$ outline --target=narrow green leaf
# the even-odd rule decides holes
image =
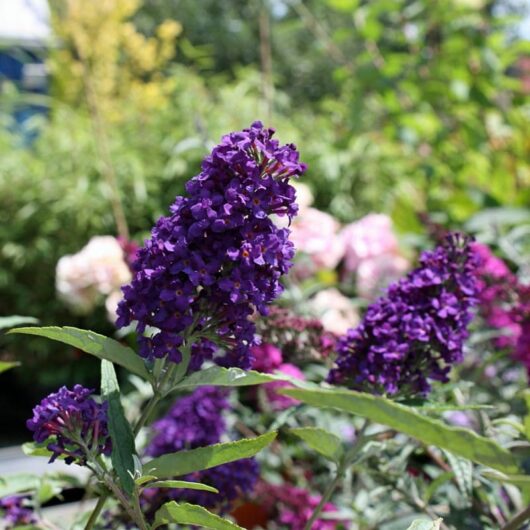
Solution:
[[[145,486],[147,488],[160,488],[183,489],[187,489],[205,491],[213,493],[219,493],[219,490],[211,486],[204,484],[195,482],[176,480],[167,480],[163,481],[157,481],[150,483]]]
[[[102,396],[108,403],[108,425],[112,443],[112,449],[111,458],[113,466],[117,473],[122,486],[128,493],[132,493],[134,486],[133,474],[135,469],[134,459],[135,451],[134,438],[129,424],[125,417],[120,398],[120,391],[113,364],[106,360],[102,360],[101,365],[101,390]]]
[[[39,320],[33,317],[13,315],[14,316],[0,317],[0,329],[4,329],[26,324],[38,324]]]
[[[432,497],[442,485],[453,479],[454,475],[453,471],[447,471],[440,475],[428,485],[425,491],[423,498],[425,503],[428,504]]]
[[[526,414],[524,417],[524,428],[525,434],[528,440],[530,441],[530,390],[526,390],[524,393],[524,397],[526,406]]]
[[[422,415],[412,408],[391,401],[383,397],[346,390],[321,389],[317,390],[297,389],[288,388],[279,390],[284,394],[316,407],[337,409],[364,417],[378,423],[383,424],[415,438],[428,445],[434,445],[467,459],[493,468],[506,473],[518,473],[518,468],[515,458],[506,450],[493,441],[481,436],[467,429],[447,425],[440,421]]]
[[[307,427],[309,428],[296,428],[290,429],[291,433],[300,438],[312,448],[327,458],[337,463],[339,463],[344,452],[341,441],[337,436],[323,429],[319,428]]]
[[[141,377],[150,381],[151,377],[146,368],[141,357],[130,348],[112,339],[88,330],[84,330],[72,327],[28,327],[10,330],[8,334],[14,333],[40,336],[67,344],[93,355],[100,359],[104,359],[119,365]]]
[[[406,530],[439,530],[441,526],[442,520],[441,518],[434,521],[432,520],[420,519],[413,521],[411,525]]]
[[[135,482],[137,486],[141,486],[149,482],[157,479],[157,477],[153,475],[143,475],[143,476],[136,478]]]
[[[156,512],[152,530],[164,525],[175,523],[185,525],[195,525],[205,528],[217,530],[244,530],[238,525],[210,512],[201,506],[185,503],[178,503],[173,501],[165,504]]]
[[[285,377],[269,374],[264,374],[254,371],[247,371],[237,368],[226,368],[213,366],[206,369],[195,372],[181,381],[174,389],[187,389],[205,385],[212,386],[229,386],[231,387],[256,385],[273,381],[284,380],[289,380]]]
[[[255,438],[241,440],[234,442],[221,443],[205,447],[163,455],[144,464],[144,473],[159,478],[168,478],[185,475],[193,472],[211,468],[226,463],[253,456],[271,443],[276,437],[276,432],[270,432]]]
[[[10,369],[21,365],[20,364],[19,362],[10,362],[0,361],[0,374]]]

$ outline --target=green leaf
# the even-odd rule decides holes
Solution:
[[[518,468],[515,458],[506,450],[493,441],[478,435],[470,430],[447,425],[440,421],[422,415],[413,408],[396,403],[383,397],[346,390],[325,390],[291,389],[280,389],[281,393],[320,408],[331,408],[341,410],[367,418],[375,422],[386,425],[396,430],[413,437],[428,445],[434,445],[467,459],[490,467],[506,473],[518,473]]]
[[[112,339],[88,330],[84,330],[72,327],[29,327],[10,330],[9,334],[15,333],[40,336],[61,342],[72,346],[97,357],[112,362],[121,366],[145,379],[151,380],[151,377],[146,368],[141,357],[130,348]]]
[[[434,521],[432,520],[420,519],[413,521],[411,525],[406,530],[439,530],[441,526],[442,520],[441,518]]]
[[[524,393],[524,397],[527,411],[523,421],[524,421],[524,429],[526,437],[530,442],[530,390],[526,390]]]
[[[0,374],[3,372],[15,367],[20,366],[20,363],[18,362],[10,362],[0,361]]]
[[[152,530],[164,525],[175,523],[185,525],[195,525],[216,530],[245,530],[239,526],[210,512],[201,506],[185,503],[178,503],[174,501],[165,504],[156,512]]]
[[[134,437],[130,425],[126,419],[124,413],[120,398],[120,391],[113,364],[106,360],[102,360],[101,365],[101,390],[102,396],[108,403],[108,427],[112,442],[112,449],[111,458],[113,466],[117,473],[123,488],[129,493],[132,493],[134,489],[134,482],[133,478],[135,467],[134,460],[135,450]]]
[[[337,463],[339,463],[343,454],[343,449],[341,440],[335,435],[323,429],[319,428],[307,427],[309,428],[296,428],[290,429],[291,433],[300,438],[312,448],[327,458]]]
[[[270,374],[264,374],[254,371],[247,371],[237,368],[226,368],[213,366],[206,369],[195,372],[181,381],[174,389],[188,389],[206,385],[211,386],[229,386],[231,387],[256,385],[273,381],[281,380],[285,381],[289,378]]]
[[[450,451],[444,451],[444,452],[453,471],[459,488],[461,493],[468,505],[469,505],[473,489],[473,465],[469,460],[455,456]]]
[[[156,476],[152,475],[143,475],[143,476],[136,478],[135,481],[136,485],[139,486],[143,485],[150,481],[156,480],[157,478]]]
[[[13,315],[14,316],[0,317],[0,329],[4,329],[13,327],[25,324],[38,324],[38,319],[32,317]]]
[[[39,483],[38,477],[28,473],[19,474],[0,477],[0,498],[17,493],[29,491],[33,490],[38,487]]]
[[[219,490],[211,486],[204,484],[195,482],[176,480],[167,480],[163,481],[158,481],[150,483],[144,486],[147,488],[160,488],[183,489],[187,489],[205,491],[213,493],[219,493]]]
[[[231,442],[221,443],[205,447],[163,455],[144,464],[144,473],[159,478],[168,478],[185,475],[193,472],[211,468],[226,463],[253,456],[271,443],[276,437],[277,432],[270,432],[258,437]]]
[[[426,504],[428,504],[433,495],[436,493],[439,488],[447,482],[453,479],[454,475],[453,471],[447,471],[438,476],[436,479],[429,483],[426,489],[423,497]]]

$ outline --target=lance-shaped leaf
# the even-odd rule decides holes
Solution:
[[[107,360],[102,360],[101,365],[101,390],[103,399],[108,401],[108,427],[112,442],[112,449],[111,458],[113,466],[117,473],[122,486],[128,493],[132,493],[134,486],[133,476],[135,467],[134,462],[135,449],[134,438],[129,424],[125,417],[120,398],[120,391],[113,364]]]
[[[422,415],[412,408],[394,402],[383,397],[353,391],[324,389],[315,390],[297,389],[281,389],[280,392],[308,404],[321,408],[331,408],[344,411],[364,417],[378,423],[386,425],[396,430],[413,437],[428,445],[434,445],[452,452],[454,454],[509,474],[518,472],[518,468],[515,458],[506,450],[493,441],[478,435],[470,430],[447,425],[442,422]]]
[[[168,525],[174,523],[184,525],[192,525],[215,530],[245,530],[236,524],[210,512],[201,506],[185,503],[179,503],[172,501],[165,504],[156,512],[152,530],[164,525]]]
[[[305,442],[313,449],[334,462],[339,463],[343,454],[343,449],[341,441],[337,436],[323,429],[319,428],[308,427],[306,428],[296,428],[290,429],[290,432],[300,438]]]
[[[39,321],[36,318],[32,317],[14,315],[12,316],[0,317],[0,329],[4,329],[26,324],[38,324]]]
[[[211,486],[204,484],[196,482],[185,481],[179,480],[166,480],[162,481],[157,481],[148,483],[143,486],[146,488],[158,488],[181,489],[189,489],[194,490],[205,491],[213,493],[219,493],[219,490]]]
[[[150,380],[151,377],[147,370],[141,357],[130,348],[112,339],[91,331],[70,327],[27,327],[10,330],[9,334],[15,333],[39,336],[58,341],[72,346],[97,357],[119,365],[142,378]]]
[[[211,468],[226,463],[253,456],[271,443],[276,438],[276,432],[270,432],[255,438],[245,439],[233,442],[221,443],[209,446],[163,455],[145,463],[143,469],[145,474],[155,476],[161,479],[185,475],[193,472]]]
[[[12,368],[19,366],[21,364],[18,362],[10,362],[0,361],[0,374]]]

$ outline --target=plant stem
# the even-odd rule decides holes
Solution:
[[[369,438],[365,437],[364,434],[369,424],[369,420],[364,420],[363,426],[359,429],[357,437],[354,444],[344,456],[337,468],[336,475],[325,491],[319,503],[313,512],[309,520],[305,525],[304,530],[311,530],[313,525],[320,515],[326,503],[329,501],[335,490],[342,480],[347,470],[355,459],[358,454],[362,449]]]
[[[517,514],[500,529],[503,530],[519,530],[522,524],[527,521],[530,517],[530,505],[523,510]]]
[[[345,466],[339,466],[337,470],[337,474],[333,480],[328,486],[325,491],[319,503],[313,512],[311,516],[304,529],[305,530],[311,530],[315,521],[316,521],[325,505],[330,499],[337,486],[338,486],[343,477],[345,469]]]
[[[96,505],[93,510],[83,530],[91,530],[93,527],[103,508],[108,497],[107,493],[103,493],[99,498]]]

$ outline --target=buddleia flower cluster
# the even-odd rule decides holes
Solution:
[[[181,345],[192,335],[195,346],[192,352],[192,368],[199,368],[203,359],[213,358],[220,365],[248,368],[250,364],[249,349],[254,342],[255,326],[248,318],[256,311],[266,315],[268,305],[283,290],[278,279],[289,270],[294,252],[293,244],[288,239],[289,229],[277,227],[271,216],[287,216],[289,220],[297,213],[294,188],[289,184],[289,180],[302,174],[305,169],[293,144],[283,145],[272,139],[273,129],[265,129],[260,122],[256,122],[248,129],[226,135],[202,163],[202,171],[187,183],[185,196],[176,197],[169,216],[160,218],[153,230],[151,237],[139,252],[134,267],[134,279],[123,289],[124,299],[118,307],[118,327],[124,327],[136,321],[139,334],[140,354],[147,359],[166,357],[173,362],[180,362],[182,357]],[[149,336],[141,336],[148,328],[157,331]]]
[[[468,238],[458,234],[448,234],[443,245],[421,254],[419,266],[400,281],[391,285],[385,295],[369,307],[361,323],[357,328],[350,330],[338,341],[336,367],[332,369],[328,377],[328,382],[374,393],[393,395],[426,395],[431,387],[429,380],[447,381],[451,366],[462,360],[464,342],[468,335],[468,325],[473,317],[473,308],[476,303],[476,260]]]
[[[154,457],[186,449],[192,449],[218,443],[227,430],[225,416],[231,409],[226,390],[215,387],[199,387],[191,394],[177,400],[165,416],[153,424],[154,436],[146,449],[146,454]],[[215,507],[223,511],[227,510],[235,499],[252,491],[259,477],[259,466],[255,459],[247,458],[189,474],[183,480],[205,483],[219,490],[219,494],[195,490],[176,490],[150,489],[144,490],[142,502],[145,510],[150,513],[156,510],[160,505],[169,500],[185,501],[211,508]]]
[[[107,428],[108,402],[99,403],[92,398],[93,391],[78,384],[71,390],[63,386],[56,392],[51,394],[42,400],[33,410],[33,416],[26,424],[29,430],[33,432],[33,437],[36,443],[47,443],[46,448],[52,452],[50,462],[61,456],[65,457],[65,461],[68,465],[74,462],[80,465],[85,465],[89,457],[101,454],[109,455],[111,451],[111,440]]]
[[[38,522],[38,520],[34,511],[29,503],[29,499],[27,495],[19,495],[17,494],[4,497],[0,499],[0,519],[4,524],[3,528],[9,529],[26,525],[31,525]]]

